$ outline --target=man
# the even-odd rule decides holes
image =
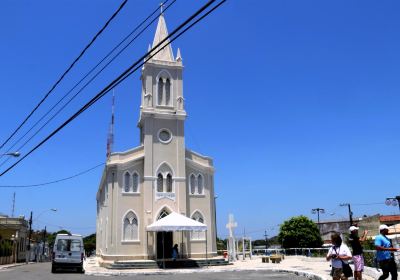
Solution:
[[[391,252],[399,251],[400,249],[394,248],[391,241],[387,236],[389,233],[389,229],[387,225],[380,225],[379,230],[381,235],[376,236],[375,241],[375,247],[377,251],[377,258],[379,265],[382,270],[383,274],[377,280],[382,280],[388,278],[390,272],[392,280],[397,280],[397,266],[395,262],[393,254]]]
[[[362,280],[362,273],[364,268],[364,264],[363,249],[361,245],[361,243],[365,241],[368,231],[364,229],[364,232],[361,238],[359,237],[358,232],[359,228],[355,226],[351,226],[349,229],[350,234],[349,239],[350,244],[352,248],[354,268],[354,276],[355,280]]]

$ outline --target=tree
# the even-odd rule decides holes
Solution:
[[[89,255],[91,252],[96,250],[96,233],[91,234],[83,238],[84,246],[84,248],[87,254]]]
[[[219,239],[218,236],[216,241],[217,243],[217,249],[218,251],[222,250],[226,250],[227,246],[226,243],[227,245],[227,239]]]
[[[283,248],[315,248],[320,247],[323,243],[319,230],[317,226],[313,221],[308,218],[304,216],[297,216],[299,217],[294,217],[287,221],[286,221],[281,225],[279,234],[278,239]]]

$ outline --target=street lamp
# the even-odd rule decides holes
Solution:
[[[2,154],[0,154],[0,156],[9,155],[7,156],[19,157],[20,156],[20,152],[16,151],[17,152],[10,152]]]
[[[343,203],[339,205],[342,206],[348,206],[349,217],[350,225],[351,227],[353,224],[353,212],[351,211],[351,207],[350,203]]]
[[[400,195],[395,197],[386,198],[385,204],[388,206],[392,205],[393,206],[399,206],[399,212],[400,210]]]
[[[320,213],[323,214],[325,213],[325,209],[321,208],[315,208],[313,209],[312,210],[312,214],[317,214],[317,217],[319,230],[321,233],[320,226]]]
[[[57,209],[55,208],[49,208],[51,209],[47,209],[39,213],[39,214],[35,219],[34,221],[37,221],[41,215],[43,215],[45,213],[50,211],[57,212]]]

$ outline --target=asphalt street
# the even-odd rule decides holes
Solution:
[[[81,279],[90,280],[94,279],[115,280],[133,279],[138,280],[168,280],[172,279],[181,280],[186,280],[190,277],[190,280],[227,280],[225,279],[233,280],[237,279],[256,280],[262,279],[265,280],[271,279],[280,280],[306,280],[306,277],[302,277],[289,273],[279,273],[271,271],[246,271],[224,272],[207,273],[203,272],[186,274],[148,275],[112,276],[91,276],[82,274],[72,271],[61,271],[55,274],[51,273],[51,263],[39,263],[37,264],[29,264],[2,270],[0,272],[0,280],[76,280]],[[173,273],[173,270],[168,271]]]

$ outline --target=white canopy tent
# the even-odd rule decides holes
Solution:
[[[206,236],[205,242],[206,244],[206,258],[208,263],[207,239],[207,225],[189,218],[176,212],[172,212],[172,213],[156,221],[150,225],[146,227],[147,232],[163,232],[186,231],[206,231],[205,237]],[[165,266],[164,250],[163,250],[164,268]],[[164,239],[164,234],[163,237]]]
[[[206,231],[208,226],[204,224],[177,213],[173,211],[172,213],[158,220],[147,227],[147,231],[159,232],[162,231]]]

